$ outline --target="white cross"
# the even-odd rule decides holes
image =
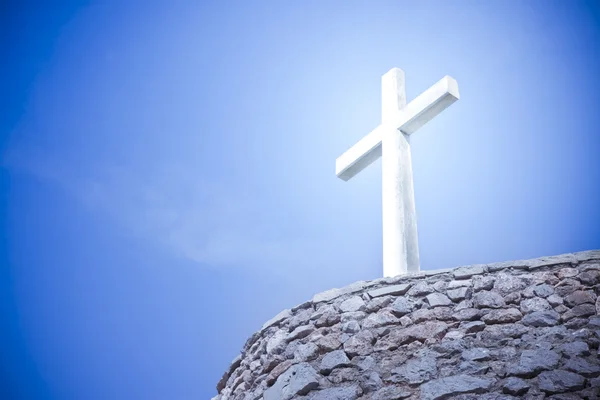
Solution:
[[[383,228],[383,277],[390,277],[420,271],[413,181],[409,136],[453,103],[459,99],[458,85],[455,79],[446,76],[420,95],[407,105],[406,101],[404,72],[398,68],[393,68],[382,77],[382,123],[342,155],[336,159],[336,175],[346,182],[381,156],[382,160],[382,206]]]

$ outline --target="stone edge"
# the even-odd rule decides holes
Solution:
[[[438,275],[447,274],[452,274],[454,279],[467,279],[473,276],[483,274],[489,272],[497,272],[508,268],[531,270],[565,264],[566,265],[576,265],[591,261],[600,261],[600,249],[550,256],[546,256],[530,259],[499,262],[484,264],[476,264],[445,269],[429,270],[425,270],[418,273],[401,275],[389,278],[381,278],[370,281],[359,281],[343,287],[330,289],[326,291],[315,294],[312,299],[313,304],[330,301],[346,294],[350,294],[373,286],[382,285],[397,284]]]

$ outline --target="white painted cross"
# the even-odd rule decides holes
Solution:
[[[398,68],[393,68],[382,77],[382,123],[342,155],[336,159],[336,175],[346,182],[381,156],[382,160],[382,205],[383,227],[383,277],[389,277],[416,272],[420,270],[410,146],[409,136],[453,103],[459,99],[458,84],[453,78],[446,76],[420,95],[407,105],[406,101],[404,72]]]

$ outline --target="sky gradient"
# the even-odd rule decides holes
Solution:
[[[381,164],[379,160],[347,183],[335,177],[335,159],[380,123],[380,79],[392,66],[405,70],[408,102],[447,74],[457,79],[462,98],[411,137],[421,262],[422,270],[527,258],[600,248],[600,7],[598,1],[464,1],[149,2],[143,7],[134,2],[63,2],[55,7],[5,3],[0,10],[0,94],[0,194],[2,234],[0,245],[0,397],[10,399],[208,399],[216,394],[215,384],[248,337],[277,312],[303,302],[319,291],[381,276]]]

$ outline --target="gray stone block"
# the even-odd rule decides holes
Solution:
[[[426,383],[421,386],[421,400],[437,400],[461,394],[472,393],[485,393],[491,388],[494,383],[494,380],[487,378],[482,378],[465,375],[457,375],[449,377],[443,378],[431,381]]]
[[[461,301],[465,299],[471,298],[473,289],[470,287],[463,287],[459,288],[450,290],[447,291],[447,295],[452,301],[457,302]]]
[[[493,310],[488,313],[481,318],[482,321],[489,325],[492,324],[502,324],[511,323],[519,321],[523,317],[522,313],[518,310],[514,308],[509,309]]]
[[[426,357],[410,360],[401,366],[393,369],[390,381],[394,383],[399,383],[404,382],[412,385],[422,383],[434,377],[437,373],[437,363],[435,358],[427,355]]]
[[[291,316],[291,312],[289,309],[285,309],[279,313],[274,317],[268,321],[262,326],[261,331],[266,329],[273,325],[277,324],[283,320],[288,318]]]
[[[370,297],[374,298],[382,296],[393,295],[403,295],[409,290],[412,285],[410,282],[406,284],[401,284],[374,289],[367,292]]]
[[[560,355],[554,351],[543,349],[539,349],[535,350],[526,350],[522,352],[518,363],[509,368],[509,374],[529,378],[535,376],[545,370],[551,370],[558,366]]]
[[[366,305],[364,301],[361,297],[357,296],[352,296],[341,303],[339,307],[341,312],[347,312],[364,311],[366,307]]]
[[[473,349],[469,349],[462,352],[461,357],[466,360],[471,361],[486,361],[490,359],[490,351],[486,348],[471,348]]]
[[[466,266],[457,268],[454,270],[452,272],[455,279],[467,279],[472,277],[478,275],[484,274],[487,270],[486,265],[482,264],[478,264],[476,265]]]
[[[358,384],[352,384],[348,386],[337,387],[320,390],[311,395],[310,400],[355,400],[362,394],[362,390]]]
[[[497,293],[489,291],[482,291],[475,294],[472,299],[475,307],[478,308],[500,308],[504,306],[505,302],[502,296]]]
[[[600,250],[588,250],[590,251],[585,251],[574,253],[573,254],[576,260],[580,262],[592,260],[600,260]]]
[[[530,384],[524,380],[519,378],[514,377],[510,377],[502,384],[503,392],[515,396],[520,396],[526,393],[530,389]]]
[[[319,293],[313,296],[312,303],[328,302],[336,298],[347,294],[351,294],[363,290],[367,283],[363,281],[359,281],[345,287],[341,288],[336,288],[328,290],[324,292]]]
[[[274,385],[264,392],[264,400],[289,400],[298,395],[304,395],[314,389],[318,388],[319,384],[319,377],[317,373],[311,365],[306,362],[294,365],[287,369],[283,374],[279,376]]]
[[[560,319],[560,315],[556,311],[552,310],[546,310],[544,311],[535,311],[529,314],[525,315],[522,321],[525,325],[529,326],[538,327],[548,327],[552,326],[557,325]]]
[[[333,369],[352,365],[349,359],[346,354],[343,350],[336,350],[325,355],[320,364],[319,369],[322,374],[328,375]]]
[[[400,317],[410,313],[415,309],[415,303],[409,299],[403,297],[399,297],[394,301],[390,307],[391,311],[397,316]]]
[[[559,393],[578,390],[584,387],[585,378],[575,373],[563,370],[556,370],[543,372],[538,376],[539,388],[543,391],[549,393]]]
[[[426,299],[430,306],[432,307],[447,306],[452,304],[452,301],[445,294],[439,293],[435,292],[437,293],[432,293],[426,296]]]

